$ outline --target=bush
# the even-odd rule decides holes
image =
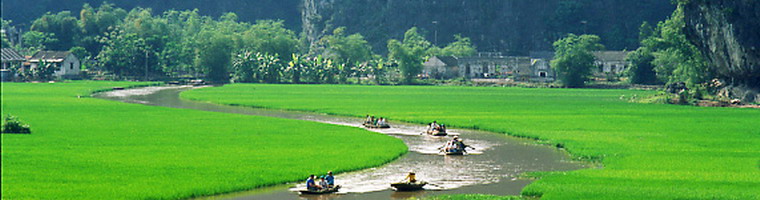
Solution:
[[[4,118],[1,131],[3,133],[29,134],[31,133],[31,131],[29,125],[23,123],[17,119],[17,117],[10,115],[8,115]]]

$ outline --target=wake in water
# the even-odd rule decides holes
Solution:
[[[470,145],[474,147],[479,151],[469,151],[470,155],[460,156],[445,156],[440,154],[439,147],[452,138],[448,137],[433,137],[425,135],[393,134],[405,141],[411,153],[390,164],[383,166],[340,175],[336,176],[336,184],[343,185],[339,193],[363,193],[387,190],[391,189],[390,183],[398,182],[402,180],[408,172],[413,171],[417,174],[418,179],[430,183],[423,188],[427,190],[448,190],[470,185],[494,183],[509,175],[498,172],[503,168],[494,162],[484,159],[479,159],[477,154],[481,154],[491,148],[498,145],[492,142],[477,140],[464,140]],[[305,188],[303,182],[290,190],[295,191]]]

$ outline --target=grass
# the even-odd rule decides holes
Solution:
[[[401,140],[361,129],[303,121],[128,104],[86,97],[91,92],[118,86],[127,86],[145,83],[113,82],[75,82],[71,83],[2,83],[2,115],[12,114],[31,126],[32,135],[2,134],[2,199],[179,199],[248,189],[263,186],[303,180],[311,173],[324,173],[329,170],[338,171],[354,170],[383,164],[405,153],[407,149]]]
[[[395,120],[423,123],[437,120],[450,126],[476,128],[536,139],[543,143],[564,147],[576,158],[600,163],[603,167],[564,172],[533,174],[541,179],[524,188],[522,194],[526,196],[541,196],[543,200],[560,199],[760,199],[760,110],[754,109],[694,107],[672,105],[631,103],[621,100],[621,96],[645,96],[655,93],[651,91],[619,90],[568,89],[408,86],[284,85],[234,84],[222,87],[201,89],[182,93],[183,98],[220,103],[280,109],[300,110],[341,115],[361,116],[372,114]]]
[[[423,200],[526,200],[525,198],[510,196],[497,196],[493,195],[475,194],[461,194],[457,195],[443,195],[423,198]]]

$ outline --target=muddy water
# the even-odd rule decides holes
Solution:
[[[402,139],[409,148],[409,153],[395,161],[379,167],[336,175],[336,183],[343,186],[339,194],[323,195],[299,195],[293,191],[304,187],[302,183],[287,184],[281,186],[257,189],[211,197],[215,199],[401,199],[431,195],[466,193],[479,193],[499,195],[518,195],[524,186],[531,182],[527,180],[515,179],[520,173],[532,171],[562,171],[582,168],[578,163],[572,162],[566,154],[551,147],[535,145],[530,141],[508,137],[502,134],[481,131],[461,129],[450,129],[451,135],[458,135],[464,139],[465,143],[474,147],[467,156],[443,156],[438,154],[438,148],[452,137],[434,137],[419,134],[425,129],[423,125],[391,122],[393,129],[368,129]],[[192,88],[187,86],[163,86],[121,90],[97,94],[95,97],[126,102],[168,107],[263,116],[314,121],[325,123],[349,126],[360,126],[362,119],[300,112],[282,111],[220,105],[179,99],[179,93]],[[393,192],[388,184],[401,180],[408,171],[415,171],[419,179],[432,183],[425,187],[426,191],[412,192]],[[304,176],[311,173],[318,174],[325,172],[304,172]]]

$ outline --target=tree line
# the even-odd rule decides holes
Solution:
[[[201,77],[215,82],[310,83],[337,83],[360,82],[364,79],[372,80],[375,84],[411,83],[421,69],[422,59],[434,55],[473,55],[476,51],[469,38],[456,35],[455,41],[443,47],[433,45],[415,28],[409,29],[402,40],[390,40],[387,45],[391,51],[387,57],[375,53],[361,34],[349,34],[344,27],[336,27],[331,34],[326,34],[314,45],[307,44],[302,34],[286,28],[282,20],[261,20],[254,23],[240,22],[236,13],[226,13],[216,19],[200,15],[197,10],[169,10],[157,15],[149,8],[135,8],[129,11],[104,3],[97,7],[85,4],[77,15],[69,11],[47,13],[33,21],[29,31],[23,34],[23,44],[12,44],[3,36],[3,47],[12,46],[27,56],[41,50],[69,50],[80,58],[88,70],[106,72],[116,79],[149,79],[154,80],[184,77]],[[12,22],[3,19],[3,27],[8,28]]]
[[[624,73],[630,83],[637,84],[661,85],[665,84],[670,87],[676,85],[683,85],[686,90],[680,91],[679,97],[686,99],[701,99],[714,93],[717,87],[713,81],[718,78],[716,74],[706,59],[693,43],[687,40],[684,30],[686,25],[684,19],[683,8],[679,6],[668,19],[660,22],[654,27],[645,21],[640,27],[639,35],[640,47],[629,54],[626,59],[630,63]],[[559,81],[569,87],[583,87],[591,77],[595,58],[591,52],[604,49],[604,46],[600,44],[601,39],[595,35],[578,35],[571,34],[554,42],[555,56],[550,65],[557,71]]]

